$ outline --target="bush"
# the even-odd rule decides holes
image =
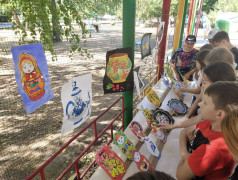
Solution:
[[[9,20],[8,16],[6,15],[0,15],[0,22],[8,22]]]

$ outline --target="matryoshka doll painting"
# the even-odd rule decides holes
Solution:
[[[24,53],[19,56],[19,70],[20,70],[22,86],[26,94],[28,95],[31,100],[35,101],[41,98],[45,93],[44,86],[45,86],[45,82],[42,74],[39,68],[38,69],[37,63],[34,57],[29,54],[25,53]]]
[[[132,156],[133,160],[137,165],[138,169],[142,172],[144,172],[150,170],[154,170],[154,168],[149,161],[143,154],[142,156],[138,150],[135,150],[132,152]]]
[[[50,78],[47,63],[42,44],[40,43],[36,43],[32,44],[24,45],[20,46],[12,47],[12,55],[14,64],[15,72],[15,77],[19,93],[20,93],[21,97],[26,109],[27,114],[31,113],[47,102],[54,97],[54,95],[50,87]]]
[[[133,144],[122,131],[119,131],[115,133],[113,137],[113,142],[119,147],[121,151],[127,158],[127,159],[132,160],[131,154],[132,152],[135,148]]]

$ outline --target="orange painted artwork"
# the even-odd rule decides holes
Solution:
[[[29,55],[31,54],[24,53],[19,56],[19,67],[21,75],[21,80],[23,88],[25,92],[29,97],[31,100],[35,101],[41,98],[45,93],[44,86],[45,88],[45,81],[40,70],[39,69],[37,65],[37,63],[33,56]]]
[[[13,47],[12,48],[12,54],[15,70],[15,77],[18,89],[22,99],[25,106],[26,112],[27,114],[31,113],[47,102],[54,97],[54,95],[50,87],[50,78],[47,63],[42,44],[40,43],[34,43],[36,44],[31,44]]]
[[[133,161],[135,162],[138,168],[141,172],[149,171],[150,170],[154,170],[154,168],[149,161],[143,154],[142,156],[138,150],[134,150],[132,154]]]

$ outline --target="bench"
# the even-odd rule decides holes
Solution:
[[[141,111],[137,111],[139,112],[134,116],[133,120],[138,121],[142,126],[145,134],[150,137],[155,139],[157,146],[162,154],[161,158],[159,159],[150,154],[147,149],[145,143],[140,142],[136,136],[132,133],[129,127],[126,128],[124,132],[126,135],[132,142],[135,146],[137,150],[149,160],[156,170],[162,171],[169,174],[175,178],[176,176],[176,172],[177,166],[180,160],[179,143],[179,136],[181,129],[177,129],[173,130],[168,134],[167,138],[167,142],[164,144],[159,140],[153,132],[151,127],[148,126],[146,119]],[[157,93],[162,102],[162,104],[160,108],[165,110],[171,112],[170,108],[166,105],[171,98],[178,98],[173,90],[164,85],[160,79],[152,89]],[[125,179],[130,176],[139,171],[135,163],[132,161],[127,160],[127,159],[116,145],[112,145],[112,148],[125,163],[127,170],[125,176],[122,178]],[[90,180],[98,180],[98,178],[105,180],[110,180],[110,178],[104,171],[101,167],[98,167],[94,173],[90,178]],[[180,122],[184,120],[184,116],[173,116],[175,123]],[[187,94],[184,99],[184,103],[189,106],[191,98],[191,95]]]

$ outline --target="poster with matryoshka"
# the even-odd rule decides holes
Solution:
[[[28,114],[34,111],[42,105],[47,102],[54,97],[54,95],[50,87],[50,80],[46,58],[44,53],[43,48],[41,43],[36,43],[34,44],[12,47],[12,53],[15,69],[15,76],[19,92],[21,96],[26,109],[27,114]]]
[[[137,165],[138,169],[142,172],[144,172],[150,170],[154,170],[154,168],[149,161],[143,154],[142,156],[138,150],[135,150],[132,152],[132,156],[133,160]]]
[[[135,148],[133,144],[122,131],[118,131],[114,134],[113,138],[113,142],[119,147],[122,152],[127,158],[127,159],[132,160],[131,153],[132,155],[132,152]]]

